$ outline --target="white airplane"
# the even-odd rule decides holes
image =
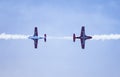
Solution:
[[[82,26],[81,31],[81,33],[79,37],[75,37],[77,36],[74,34],[73,35],[73,41],[74,43],[76,39],[80,39],[81,41],[81,46],[83,50],[85,47],[85,41],[88,39],[92,39],[92,37],[90,36],[86,36],[85,32],[85,28],[86,27]]]
[[[38,35],[38,31],[36,26],[34,29],[34,35],[33,36],[29,36],[28,38],[34,40],[34,48],[37,48],[39,38],[40,39],[44,39],[44,42],[46,42],[46,34],[44,34],[44,37],[39,37]]]

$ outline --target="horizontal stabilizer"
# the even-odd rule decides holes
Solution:
[[[74,34],[73,34],[73,41],[74,43],[76,39],[76,35]]]
[[[44,34],[44,42],[48,41],[47,40],[46,38],[47,36],[48,35]]]

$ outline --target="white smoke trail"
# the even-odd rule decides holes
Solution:
[[[116,40],[120,39],[120,34],[107,34],[109,35],[105,34],[103,35],[93,35],[91,40]],[[32,36],[30,35],[15,34],[11,34],[1,33],[0,35],[0,39],[8,40],[9,39],[28,39],[29,36]],[[60,40],[73,40],[73,37],[71,36],[58,36],[60,37],[54,36],[48,36],[47,39]]]
[[[11,34],[1,33],[0,35],[0,39],[8,40],[9,39],[28,39],[29,35],[25,35],[17,34]]]
[[[101,35],[93,35],[91,40],[119,40],[120,38],[120,34],[105,34]],[[63,36],[59,37],[55,36],[57,37],[53,36],[48,36],[47,39],[61,40],[73,40],[73,37],[71,36]]]
[[[94,35],[92,36],[92,40],[116,40],[120,39],[120,34],[110,34],[108,35]]]
[[[56,36],[48,36],[47,39],[60,40],[72,40],[72,37],[68,36],[62,36],[56,37],[58,36],[54,37]]]
[[[101,35],[93,35],[91,40],[116,40],[120,39],[120,34],[105,34]],[[61,37],[53,36],[48,36],[47,39],[61,40],[73,40],[73,37],[71,36],[59,36]]]

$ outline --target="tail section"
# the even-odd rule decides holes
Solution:
[[[47,40],[46,38],[47,36],[48,35],[44,34],[44,42],[48,41]]]
[[[73,41],[74,43],[76,39],[76,35],[74,34],[73,34]]]

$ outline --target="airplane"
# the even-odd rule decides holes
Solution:
[[[92,39],[92,37],[90,36],[86,36],[85,32],[85,28],[86,27],[82,26],[81,31],[81,33],[79,37],[76,37],[75,32],[73,35],[73,41],[74,43],[76,39],[80,39],[81,43],[81,46],[83,50],[85,47],[85,41],[88,39]]]
[[[46,38],[47,36],[48,35],[44,34],[44,37],[39,37],[38,34],[38,30],[36,26],[34,29],[34,35],[33,36],[29,36],[28,38],[33,40],[34,42],[34,47],[36,50],[38,43],[39,38],[40,39],[44,39],[44,42],[46,42]]]

